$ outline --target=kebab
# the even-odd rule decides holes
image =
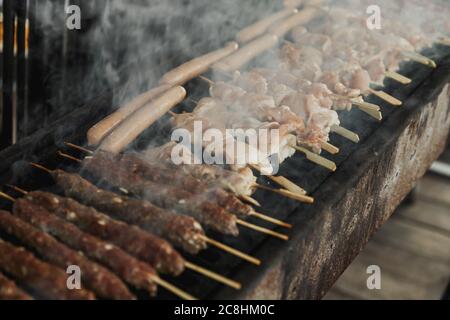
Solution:
[[[17,217],[41,230],[50,234],[62,242],[74,249],[82,252],[88,257],[105,265],[128,283],[139,289],[145,289],[150,295],[155,296],[158,284],[183,299],[190,300],[194,299],[192,296],[172,285],[159,277],[153,267],[135,258],[113,244],[104,241],[81,230],[73,224],[62,219],[51,213],[42,206],[35,203],[33,196],[27,194],[24,198],[15,199],[1,192],[1,196],[13,202],[13,214]],[[64,280],[64,285],[66,288],[66,283]]]
[[[303,97],[309,105],[308,110],[303,110],[305,103],[297,111],[302,114],[317,113],[320,120],[323,117],[331,119],[331,126],[326,130],[341,133],[350,140],[355,142],[359,141],[357,135],[346,129],[341,127],[334,111],[325,111],[320,109],[326,109],[341,110],[345,109],[350,110],[353,106],[357,106],[361,111],[365,112],[378,120],[382,118],[379,106],[365,102],[360,95],[360,90],[356,89],[350,89],[341,84],[337,84],[335,89],[339,94],[333,93],[325,83],[311,81],[287,71],[279,70],[273,70],[265,68],[258,68],[243,74],[236,72],[233,76],[233,82],[251,92],[261,92],[263,87],[265,93],[274,97],[275,104],[279,106],[291,102],[284,100],[290,95],[300,94],[300,101]],[[288,104],[294,110],[298,109],[297,100],[295,97],[292,105]],[[304,69],[300,69],[300,73],[305,73]],[[292,54],[292,50],[285,55]]]
[[[95,210],[94,208],[85,206],[72,199],[58,196],[50,193],[38,191],[32,192],[27,192],[19,188],[15,187],[16,190],[30,196],[29,198],[37,204],[59,217],[77,225],[83,231],[116,245],[135,257],[152,265],[157,271],[170,274],[176,276],[180,275],[186,268],[194,271],[237,289],[241,289],[241,285],[235,281],[229,279],[212,272],[185,260],[179,253],[174,250],[170,244],[135,226],[131,226],[123,222],[113,219],[106,215]]]
[[[221,188],[213,187],[206,187],[192,176],[183,174],[179,170],[173,169],[170,170],[160,165],[146,161],[136,153],[128,153],[120,155],[107,155],[113,158],[120,166],[137,174],[148,180],[158,183],[164,182],[170,180],[177,182],[177,186],[190,191],[195,194],[202,194],[212,197],[217,200],[218,204],[230,212],[243,219],[249,218],[251,216],[260,217],[273,223],[274,220],[256,212],[252,207],[243,203],[235,196],[227,192]],[[287,224],[277,220],[276,224],[289,227]],[[94,157],[104,151],[100,151],[93,155]]]
[[[336,112],[328,109],[321,108],[319,104],[319,100],[310,95],[302,97],[296,97],[307,99],[307,101],[299,101],[295,100],[289,104],[284,101],[277,106],[275,97],[266,91],[263,94],[262,89],[252,88],[257,90],[248,92],[233,84],[220,82],[210,87],[210,93],[212,97],[224,102],[228,106],[227,110],[233,110],[244,109],[249,113],[250,117],[259,117],[259,120],[273,121],[277,122],[289,132],[295,132],[298,144],[310,146],[319,153],[323,147],[332,154],[338,151],[327,143],[329,134],[333,125],[340,125],[339,120]]]
[[[364,67],[358,64],[358,57],[337,57],[333,56],[321,57],[321,52],[314,48],[303,47],[305,42],[299,42],[303,44],[299,48],[294,44],[286,43],[281,50],[283,54],[283,59],[285,60],[283,69],[288,70],[309,80],[323,82],[337,94],[347,96],[353,99],[360,94],[366,95],[370,93],[395,106],[401,106],[401,101],[389,95],[383,91],[375,90],[370,87],[371,80],[375,79],[379,82],[384,74],[379,71],[381,67],[373,63],[367,67],[371,73]],[[321,62],[323,70],[319,69],[319,64],[315,64],[316,68],[316,73],[308,75],[305,71],[310,62],[307,57],[309,54],[309,59],[313,58]],[[312,50],[316,50],[314,56],[307,52]],[[332,48],[331,52],[333,53],[338,49]],[[372,60],[377,64],[380,60]]]
[[[336,165],[332,162],[322,157],[313,155],[311,152],[301,147],[297,148],[295,143],[290,142],[290,132],[295,131],[299,133],[298,137],[301,143],[311,144],[315,141],[315,146],[320,150],[324,142],[319,138],[314,141],[311,140],[311,136],[305,135],[305,129],[304,120],[295,114],[286,106],[276,107],[273,97],[265,95],[260,95],[252,93],[248,93],[244,90],[234,85],[222,82],[212,86],[209,91],[214,98],[203,98],[198,104],[196,109],[190,114],[177,115],[175,119],[176,125],[192,131],[192,123],[197,120],[204,122],[209,122],[209,126],[216,128],[226,126],[222,123],[225,116],[232,117],[229,122],[236,124],[240,120],[233,117],[237,115],[241,118],[248,119],[239,113],[233,113],[233,111],[238,112],[244,111],[250,116],[247,118],[255,124],[253,117],[257,117],[256,121],[277,122],[281,125],[284,141],[281,145],[280,162],[284,161],[286,157],[290,156],[294,153],[288,150],[296,149],[306,154],[308,159],[333,171],[336,169]],[[267,157],[267,154],[258,157],[258,159]],[[223,110],[225,113],[219,113],[218,110]],[[262,163],[263,167],[268,164]]]
[[[281,106],[286,105],[290,107],[299,114],[308,119],[308,123],[312,122],[313,131],[325,131],[327,134],[323,137],[318,136],[316,144],[321,144],[329,153],[335,153],[337,150],[332,151],[333,147],[325,143],[326,135],[330,132],[335,132],[355,143],[359,142],[359,136],[355,133],[340,126],[337,114],[333,111],[324,111],[319,108],[329,109],[336,104],[335,96],[332,93],[324,84],[318,83],[312,83],[308,81],[294,76],[287,72],[275,71],[259,68],[244,73],[236,72],[233,76],[232,84],[241,88],[249,92],[272,96],[276,106]],[[351,101],[346,99],[342,100],[345,105],[351,105],[357,103],[356,100]],[[290,96],[294,96],[299,95],[290,99],[284,99]],[[324,129],[320,127],[328,123]],[[313,130],[319,125],[319,130]],[[299,101],[304,103],[299,105]],[[365,105],[368,104],[361,102]]]
[[[333,96],[330,90],[323,84],[310,82],[293,76],[287,73],[265,69],[256,69],[242,74],[238,72],[235,73],[231,84],[218,83],[210,87],[211,94],[223,99],[230,100],[227,96],[233,99],[238,95],[243,95],[243,91],[263,96],[267,95],[273,97],[274,105],[280,107],[288,106],[295,113],[289,121],[299,115],[301,117],[305,119],[307,130],[302,129],[299,133],[302,138],[299,140],[317,151],[323,148],[332,154],[338,152],[338,149],[324,141],[328,139],[329,132],[338,131],[354,142],[358,142],[359,138],[356,134],[339,126],[339,120],[335,111],[329,110],[333,104]],[[248,102],[247,104],[257,105],[258,101],[256,98],[254,103]]]
[[[238,225],[240,225],[258,232],[264,233],[283,240],[288,240],[288,236],[263,227],[258,226],[242,220],[209,200],[205,199],[205,195],[200,195],[166,185],[160,185],[152,181],[146,180],[142,177],[118,165],[111,156],[105,153],[98,153],[95,157],[89,156],[81,160],[61,152],[59,152],[60,155],[78,162],[82,164],[84,169],[96,178],[106,181],[113,186],[131,193],[135,195],[148,200],[158,206],[166,209],[170,209],[194,217],[205,226],[221,233],[236,236],[239,234]]]
[[[190,217],[178,214],[155,206],[147,201],[120,195],[104,190],[98,188],[77,174],[71,174],[61,170],[50,170],[40,165],[32,163],[33,166],[48,173],[53,177],[57,184],[67,195],[107,213],[118,219],[134,225],[138,225],[148,231],[159,235],[178,246],[193,254],[205,248],[207,243],[258,266],[261,262],[257,259],[210,238],[205,235],[201,226],[196,220]],[[80,160],[67,155],[64,156],[79,162]],[[23,193],[23,190],[12,187],[19,191]]]
[[[126,300],[135,299],[135,296],[131,293],[123,282],[114,274],[102,266],[89,260],[83,255],[69,248],[50,235],[37,229],[31,225],[14,216],[7,212],[0,211],[0,230],[20,240],[24,244],[35,251],[43,258],[49,262],[61,268],[66,269],[71,265],[78,265],[83,272],[83,280],[88,288],[94,292],[99,298]]]
[[[13,281],[7,278],[4,274],[0,273],[0,300],[33,300],[33,298],[16,285]]]
[[[50,264],[44,262],[37,258],[30,252],[26,250],[22,247],[18,247],[0,239],[0,271],[10,275],[20,283],[24,283],[40,296],[46,299],[69,300],[92,300],[96,298],[93,293],[85,289],[73,290],[68,289],[66,280],[67,278],[65,271]]]
[[[243,218],[247,218],[251,215],[267,221],[286,227],[291,227],[284,222],[275,220],[260,213],[254,211],[250,206],[242,204],[237,197],[225,191],[231,189],[229,185],[225,188],[214,185],[205,186],[199,179],[201,175],[204,175],[204,170],[200,169],[203,173],[197,177],[190,175],[184,175],[184,170],[179,168],[178,166],[174,166],[169,169],[161,165],[154,161],[149,161],[137,154],[130,153],[120,156],[122,160],[118,160],[123,166],[135,171],[144,177],[155,182],[161,181],[162,182],[169,179],[175,179],[184,188],[189,190],[194,193],[200,193],[209,194],[217,199],[219,204],[231,212]],[[257,188],[262,187],[256,183],[252,172],[247,168],[241,168],[236,170],[247,175],[246,182],[247,187]],[[284,195],[303,202],[312,203],[312,198],[300,195],[290,195],[285,192]],[[218,173],[228,175],[225,172],[215,165],[213,168],[209,167],[209,171],[214,170]],[[253,181],[251,186],[248,186],[250,181]],[[150,153],[147,150],[147,155]],[[276,190],[270,190],[276,192]]]

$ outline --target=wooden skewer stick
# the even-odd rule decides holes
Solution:
[[[314,198],[313,198],[309,196],[296,194],[284,189],[275,189],[262,185],[258,184],[254,184],[254,187],[264,190],[279,194],[288,198],[299,201],[305,203],[311,204],[314,203]]]
[[[313,162],[333,172],[336,171],[337,167],[335,163],[317,154],[312,152],[305,148],[300,146],[290,146],[292,147],[298,151],[305,154],[306,158],[312,162]]]
[[[334,155],[339,153],[339,148],[326,141],[320,141],[320,142],[322,149]]]
[[[247,195],[240,195],[239,198],[243,201],[253,205],[257,207],[261,207],[261,205],[258,201],[251,197]]]
[[[10,201],[14,203],[16,200],[16,199],[3,192],[0,192],[0,197],[6,198],[5,199]]]
[[[245,227],[252,230],[278,238],[282,240],[288,241],[289,239],[289,237],[287,235],[279,233],[269,229],[255,225],[251,223],[244,221],[240,219],[237,219],[237,224]]]
[[[64,158],[65,158],[69,159],[78,163],[82,163],[82,160],[79,159],[75,157],[61,151],[58,151],[58,155]]]
[[[385,74],[386,77],[394,80],[404,85],[410,84],[412,81],[413,80],[396,72],[392,71],[386,71]]]
[[[377,120],[380,121],[382,120],[382,114],[379,106],[369,103],[365,102],[361,102],[353,100],[351,102],[359,109]]]
[[[359,109],[379,121],[382,120],[382,115],[380,111],[380,107],[377,105],[363,101],[360,101],[355,98],[347,96],[345,96],[337,94],[332,94],[331,97],[342,100],[347,100],[351,102],[352,102],[353,106],[357,107]]]
[[[394,106],[400,106],[402,105],[402,101],[390,95],[383,91],[377,90],[375,90],[370,88],[369,87],[368,92],[374,95],[388,103]]]
[[[206,277],[226,285],[238,290],[242,288],[240,283],[223,276],[200,266],[194,264],[188,261],[185,261],[185,266],[186,268],[196,272]],[[25,195],[29,192],[20,188],[12,185],[6,184],[6,186]]]
[[[292,225],[278,219],[273,218],[261,213],[257,212],[253,212],[250,216],[254,216],[262,220],[272,223],[276,225],[290,229],[292,228]]]
[[[359,135],[343,127],[335,125],[334,125],[331,127],[331,131],[351,141],[355,143],[359,143],[360,140]]]
[[[305,195],[308,193],[302,188],[297,185],[286,178],[281,176],[272,176],[268,175],[270,176],[265,176],[287,190],[294,194]],[[249,167],[261,173],[261,170],[259,166],[254,164],[248,164],[248,168]]]
[[[204,76],[199,76],[199,80],[200,79],[207,83],[210,87],[214,85],[215,83],[215,82],[208,78]]]
[[[89,149],[72,143],[68,142],[64,142],[64,144],[76,150],[90,154],[94,154],[94,151],[93,151]]]
[[[282,176],[267,176],[268,178],[281,186],[287,190],[295,194],[306,195],[308,195],[307,194],[306,190],[305,190],[294,183],[292,182],[288,179]]]
[[[361,102],[355,99],[350,99],[353,105],[363,110],[379,111],[381,110],[380,106],[371,103],[365,102]]]
[[[216,281],[224,284],[237,290],[240,290],[242,287],[241,283],[222,276],[216,273],[197,265],[187,261],[185,263],[185,267],[200,274],[204,275],[209,278],[216,280]]]
[[[227,252],[243,259],[257,265],[260,265],[260,261],[237,250],[218,242],[218,241],[212,239],[205,236],[201,236],[202,239],[208,243],[213,245]],[[52,173],[52,170],[49,169],[41,165],[34,163],[29,163],[34,167],[44,171],[48,173]],[[66,156],[66,154],[62,153],[59,155]]]
[[[416,62],[432,68],[436,68],[438,66],[437,65],[434,60],[431,59],[420,54],[416,52],[406,51],[402,52],[402,53],[404,57]]]
[[[197,300],[196,298],[182,290],[173,285],[157,276],[153,276],[149,277],[149,280],[153,282],[167,290],[180,298],[186,300]]]
[[[229,253],[246,261],[258,266],[261,264],[261,260],[258,259],[251,256],[231,247],[220,242],[210,238],[206,236],[200,236],[205,242],[224,251]]]

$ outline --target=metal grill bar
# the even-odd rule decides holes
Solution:
[[[27,136],[28,111],[27,88],[27,44],[26,46],[27,38],[27,27],[28,1],[24,0],[22,1],[16,1],[17,25],[17,92],[17,139]]]
[[[14,43],[15,33],[14,22],[15,18],[14,9],[14,0],[3,0],[3,26],[4,30],[3,35],[3,101],[1,116],[1,121],[0,148],[6,147],[10,145],[14,142],[14,127],[13,123],[15,120],[13,98],[14,70]]]

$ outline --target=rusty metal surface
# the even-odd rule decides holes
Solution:
[[[418,109],[413,107],[423,92],[419,91],[408,99],[402,111],[392,116],[338,168],[337,172],[327,180],[314,194],[317,204],[309,209],[313,214],[306,220],[301,217],[308,214],[304,210],[295,217],[295,234],[289,244],[282,247],[270,244],[260,251],[263,259],[270,259],[270,266],[259,271],[251,286],[247,286],[240,294],[236,295],[227,290],[221,292],[217,298],[250,299],[319,299],[323,296],[362,249],[370,238],[389,217],[414,186],[418,179],[423,176],[433,161],[438,158],[445,147],[450,125],[450,86],[447,84],[435,100]],[[240,274],[248,276],[249,270],[245,270]]]

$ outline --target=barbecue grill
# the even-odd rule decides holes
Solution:
[[[420,53],[436,61],[437,68],[433,69],[415,62],[403,62],[399,72],[413,81],[408,85],[400,85],[389,78],[384,81],[384,91],[403,101],[403,107],[396,108],[372,95],[365,101],[380,105],[384,121],[378,122],[354,110],[340,114],[341,125],[359,134],[360,142],[355,144],[333,133],[333,143],[339,146],[340,152],[332,157],[338,168],[334,173],[310,162],[301,156],[294,156],[282,164],[280,174],[307,190],[316,201],[313,205],[300,203],[263,190],[256,191],[255,199],[263,205],[262,212],[275,213],[277,218],[294,225],[287,243],[250,230],[241,229],[239,237],[231,237],[208,231],[210,237],[258,258],[264,263],[256,267],[230,255],[211,248],[196,255],[182,254],[190,261],[241,282],[243,286],[240,292],[206,279],[190,271],[177,278],[162,276],[167,280],[198,298],[245,299],[265,298],[282,299],[318,299],[322,297],[364,246],[374,232],[385,222],[431,164],[444,149],[450,128],[450,47],[440,44],[436,44]],[[29,190],[44,190],[61,193],[47,173],[35,170],[29,164],[30,160],[50,168],[60,168],[77,173],[80,169],[77,163],[57,156],[59,150],[68,150],[65,140],[81,146],[87,145],[86,136],[87,130],[110,113],[117,96],[126,96],[127,84],[102,92],[72,111],[58,117],[54,122],[35,131],[26,126],[26,131],[33,130],[33,134],[23,138],[0,152],[0,181]],[[14,58],[11,34],[11,18],[8,14],[12,1],[4,1],[4,67],[3,132],[12,132],[12,109],[13,75],[9,64]],[[169,115],[166,115],[139,136],[132,146],[136,150],[143,150],[149,146],[164,143],[170,135]],[[190,112],[197,100],[207,95],[208,84],[196,78],[185,85],[191,99],[181,103],[174,112]],[[17,75],[18,107],[25,102],[23,76]],[[25,47],[20,45],[17,57],[18,71],[23,69]],[[160,289],[156,299],[174,298],[172,294]],[[20,245],[20,241],[0,232],[0,238]],[[3,145],[14,142],[12,135],[5,134]],[[277,186],[268,179],[263,177],[258,180],[265,185]],[[2,209],[11,209],[8,201],[0,201]],[[87,154],[70,150],[75,157],[82,158]],[[250,64],[258,67],[258,61],[265,59],[264,54]],[[149,298],[145,292],[137,292],[139,298]],[[261,226],[273,228],[270,224],[258,221]],[[18,38],[23,40],[23,29],[18,34]],[[27,82],[36,82],[33,75]],[[28,108],[35,102],[27,100]],[[30,46],[30,60],[34,59]],[[212,77],[212,72],[207,72],[206,77]],[[243,21],[242,27],[251,22]],[[173,61],[175,67],[181,61]],[[30,96],[38,96],[35,90]]]

